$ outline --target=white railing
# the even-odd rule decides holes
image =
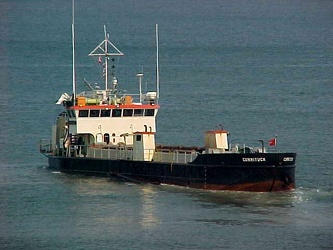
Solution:
[[[151,161],[160,162],[186,163],[193,161],[197,157],[197,152],[193,151],[179,150],[170,150],[156,151],[152,149],[148,149],[140,152],[143,155],[148,156],[146,155],[153,156]],[[133,160],[134,152],[135,154],[133,147],[123,147],[111,148],[99,147],[93,146],[95,147],[87,147],[87,153],[86,154],[82,154],[83,149],[81,149],[81,153],[79,154],[76,156],[83,156],[95,158],[110,159]],[[88,146],[84,146],[82,147],[86,147]],[[150,158],[152,157],[147,157]]]
[[[157,151],[155,152],[153,160],[159,162],[165,162],[182,163],[186,163],[191,162],[196,158],[198,153],[196,151],[190,150],[160,150],[162,151]]]
[[[83,146],[82,145],[81,150],[77,151],[77,156],[84,156],[94,158],[111,159],[115,159],[132,160],[133,158],[133,148],[125,147],[109,148],[97,146]]]
[[[48,154],[52,153],[51,140],[49,139],[41,139],[40,142],[39,146],[40,152],[44,154]]]
[[[107,147],[100,145],[86,146],[88,145],[70,145],[70,147],[66,149],[60,149],[54,145],[53,147],[50,139],[44,139],[40,141],[40,152],[44,154],[51,155],[63,156],[72,157],[84,157],[104,159],[125,160],[133,160],[133,155],[138,152],[134,152],[133,147]],[[165,149],[161,150],[147,149],[138,153],[145,156],[149,156],[148,158],[155,162],[185,163],[192,162],[196,158],[198,153],[194,150],[171,150]]]

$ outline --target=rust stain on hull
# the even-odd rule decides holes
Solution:
[[[237,191],[258,192],[271,192],[286,191],[290,191],[295,189],[295,184],[294,182],[287,184],[285,182],[278,180],[280,181],[269,180],[271,181],[265,181],[253,183],[232,184],[232,185],[210,184],[195,183],[188,185],[182,185],[183,186],[187,186],[191,188],[201,189],[208,190],[218,190]],[[178,181],[177,185],[181,185]],[[171,184],[176,184],[174,183],[168,183]]]

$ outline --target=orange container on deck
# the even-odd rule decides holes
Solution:
[[[77,97],[77,105],[80,106],[85,106],[86,104],[86,98],[81,96],[82,97]]]
[[[130,96],[125,96],[125,104],[131,104],[133,100],[134,99]]]

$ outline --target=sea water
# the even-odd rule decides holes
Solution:
[[[278,144],[270,150],[297,152],[296,191],[280,193],[260,193],[204,191],[163,185],[158,186],[116,182],[108,179],[67,175],[47,169],[47,159],[39,153],[38,140],[51,137],[51,126],[63,108],[54,104],[63,92],[72,93],[71,0],[34,1],[2,0],[0,4],[0,229],[0,249],[278,249],[325,249],[333,247],[333,179],[332,133],[333,121],[333,2],[308,0],[276,1],[243,0],[229,1],[161,0],[77,1],[75,11],[77,91],[84,90],[83,78],[92,83],[101,83],[98,66],[87,54],[104,39],[104,23],[111,41],[126,55],[114,64],[120,87],[131,93],[138,93],[139,89],[136,73],[144,72],[143,91],[155,90],[155,24],[159,23],[160,53],[160,110],[158,115],[156,140],[160,144],[203,146],[203,131],[222,127],[230,132],[232,143],[260,146],[259,138],[267,142],[277,134]]]

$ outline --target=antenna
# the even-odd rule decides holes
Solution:
[[[108,49],[108,37],[109,37],[106,31],[106,25],[104,25],[104,30],[105,38],[104,42],[105,54],[105,89],[107,92],[108,88],[108,59],[107,55]]]
[[[156,102],[158,103],[159,97],[159,43],[158,28],[158,24],[156,24],[156,31],[155,29],[156,33],[156,86],[157,98]]]
[[[142,102],[142,81],[143,73],[137,73],[137,77],[139,78],[139,100],[141,104]]]
[[[106,92],[109,88],[108,87],[108,58],[111,56],[121,56],[125,55],[109,40],[109,35],[106,31],[106,27],[104,24],[104,33],[105,37],[104,39],[94,50],[89,53],[89,56],[103,56],[104,58],[104,65],[105,73],[104,71],[105,83],[105,88]],[[109,52],[109,47],[111,47],[113,51],[114,52]],[[114,80],[116,80],[115,78],[114,76]]]
[[[76,98],[76,81],[75,64],[75,37],[74,20],[74,13],[75,15],[74,6],[75,8],[74,0],[72,0],[72,76],[73,98],[72,103],[73,101],[73,106],[75,106]]]

